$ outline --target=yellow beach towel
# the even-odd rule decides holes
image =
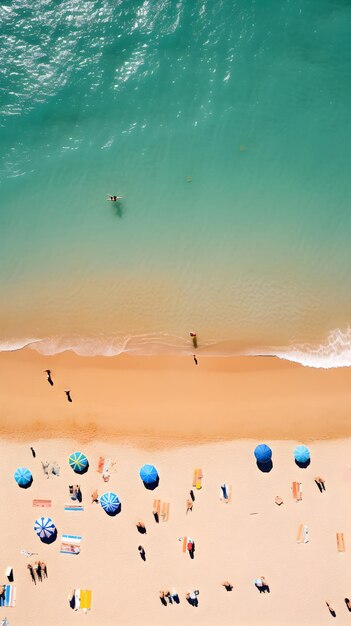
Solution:
[[[80,608],[83,609],[90,610],[91,608],[91,601],[92,591],[90,590],[80,590]]]

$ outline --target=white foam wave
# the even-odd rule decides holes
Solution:
[[[116,336],[80,337],[64,337],[9,339],[0,341],[0,351],[13,351],[25,348],[30,348],[44,355],[50,356],[67,351],[71,351],[80,356],[103,356],[110,357],[125,353],[142,356],[157,355],[188,355],[192,350],[191,339],[183,336],[173,336],[167,333],[162,333],[157,335],[145,334]],[[280,359],[298,363],[306,367],[330,369],[329,368],[351,367],[351,326],[344,330],[336,329],[330,332],[325,343],[317,345],[309,344],[302,344],[284,348],[278,347],[252,350],[241,352],[226,348],[223,344],[219,345],[214,342],[201,343],[197,353],[203,356],[272,356]]]
[[[265,356],[275,356],[281,359],[299,363],[306,367],[329,369],[334,368],[347,367],[351,367],[351,326],[344,330],[336,329],[329,333],[326,341],[318,345],[309,344],[307,343],[285,348],[278,348],[258,353]],[[258,355],[257,352],[249,352],[253,355]]]

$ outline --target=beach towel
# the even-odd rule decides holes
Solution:
[[[91,601],[92,591],[90,590],[80,590],[80,608],[84,610],[90,610],[91,608]]]
[[[45,499],[33,499],[33,504],[32,502],[33,507],[51,507],[51,500]]]
[[[75,601],[75,608],[78,609],[80,608],[80,589],[75,589],[74,595]]]
[[[193,487],[194,487],[199,490],[200,488],[201,490],[202,485],[201,483],[203,476],[201,468],[196,468],[194,469],[193,482]]]
[[[187,538],[186,536],[184,537],[183,538],[182,551],[185,553],[187,549]]]
[[[159,500],[154,500],[153,507],[153,511],[156,512],[160,517],[161,505],[161,500],[157,499]]]
[[[7,607],[13,607],[15,606],[16,598],[16,586],[14,585],[6,585],[5,588],[5,597],[4,606]]]
[[[340,532],[338,532],[337,534],[336,532],[337,546],[338,552],[341,553],[345,552],[345,548],[344,533]]]
[[[302,491],[301,486],[302,486],[300,482],[293,482],[292,488],[293,490],[293,496],[296,501],[298,501],[302,500]]]
[[[104,472],[103,471],[105,460],[105,458],[100,456],[99,458],[97,471],[100,473]]]
[[[67,511],[83,511],[84,509],[83,505],[79,504],[68,504],[64,506],[64,510]]]
[[[73,535],[63,534],[61,544],[60,553],[67,554],[72,554],[76,555],[80,553],[81,547],[80,545],[82,537]]]

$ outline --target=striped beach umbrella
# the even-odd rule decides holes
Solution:
[[[81,452],[75,452],[70,455],[69,460],[69,464],[73,470],[77,473],[82,473],[87,469],[89,465],[87,457]]]
[[[294,457],[296,462],[299,463],[306,463],[310,458],[310,454],[309,450],[306,446],[302,445],[300,445],[295,448],[294,453]]]
[[[272,460],[271,459],[272,455],[272,451],[270,447],[265,444],[260,444],[255,448],[254,453],[255,457],[259,464],[260,463],[267,463]]]
[[[23,467],[18,467],[20,468],[17,468],[14,474],[14,478],[18,485],[22,487],[26,487],[27,486],[32,482],[33,478],[31,473],[28,469]]]
[[[140,477],[144,483],[148,485],[152,484],[156,482],[158,478],[158,473],[156,469],[153,465],[148,464],[144,464],[141,468],[139,473]]]
[[[115,493],[111,492],[107,492],[101,496],[100,499],[100,503],[103,509],[108,513],[115,513],[121,505],[120,501],[118,497]]]
[[[56,533],[56,528],[51,518],[45,517],[41,517],[36,520],[34,525],[34,529],[36,533],[40,539],[49,539]]]

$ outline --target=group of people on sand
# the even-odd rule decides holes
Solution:
[[[54,386],[54,383],[51,375],[51,371],[50,369],[46,369],[45,372],[47,376],[47,380],[50,385],[50,386]],[[70,390],[65,390],[65,392],[68,402],[72,403],[72,399],[71,395]]]
[[[172,589],[172,591],[166,590],[160,591],[159,597],[161,602],[164,606],[168,606],[170,604],[180,604],[180,599],[179,595],[175,589]],[[185,598],[189,604],[195,607],[199,606],[198,605],[198,600],[199,590],[195,590],[186,592]]]
[[[47,478],[48,480],[51,474],[57,477],[60,475],[60,467],[56,461],[55,460],[52,464],[46,461],[44,463],[42,460],[42,465],[43,471]]]
[[[31,578],[35,585],[37,582],[42,582],[43,579],[48,577],[46,564],[42,561],[36,561],[34,565],[34,568],[30,563],[26,566],[30,574]]]

